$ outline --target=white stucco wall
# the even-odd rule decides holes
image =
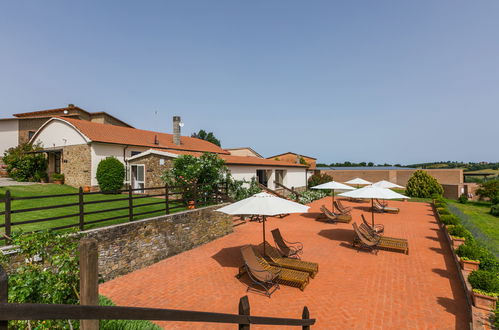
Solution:
[[[19,127],[19,120],[2,120],[0,123],[0,157],[3,157],[4,152],[11,147],[17,146],[19,142],[19,135],[18,131]]]
[[[119,160],[125,165],[124,154],[125,152],[125,158],[131,157],[132,151],[137,151],[142,152],[147,150],[150,148],[136,147],[113,144],[94,142],[91,145],[91,157],[92,161],[91,172],[91,185],[98,185],[96,178],[97,167],[100,161],[108,157],[115,157]]]
[[[65,122],[57,120],[53,120],[48,123],[39,130],[34,138],[35,142],[41,143],[42,147],[47,148],[60,147],[64,146],[85,144],[90,141],[80,133],[71,125]]]
[[[306,186],[306,172],[305,168],[285,167],[275,167],[253,166],[227,165],[234,179],[239,180],[243,180],[250,181],[252,177],[256,177],[256,170],[267,170],[272,171],[268,181],[268,187],[271,189],[275,189],[274,183],[275,177],[275,170],[285,170],[286,172],[283,182],[284,185],[290,188],[295,187],[296,188]]]

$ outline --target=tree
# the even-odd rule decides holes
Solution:
[[[443,195],[443,188],[434,177],[430,176],[426,171],[420,170],[416,170],[413,174],[408,181],[406,188],[406,194],[412,197],[429,198],[435,195]]]
[[[38,153],[34,152],[42,149],[39,145],[35,145],[28,143],[24,143],[14,147],[9,148],[4,154],[3,160],[7,167],[8,176],[17,181],[33,181],[37,182],[47,177],[46,171],[47,167],[47,160],[43,153]]]
[[[318,185],[332,181],[333,181],[333,177],[325,173],[321,174],[322,173],[316,173],[318,174],[313,174],[308,180],[308,185],[309,187],[313,187]]]
[[[481,183],[479,187],[476,191],[476,193],[480,198],[481,199],[487,198],[495,201],[498,197],[499,199],[499,179],[495,179],[497,180],[492,180]]]
[[[123,187],[125,176],[125,169],[123,163],[114,157],[109,157],[100,161],[97,168],[96,176],[101,192],[115,192],[119,190]]]
[[[193,133],[192,132],[191,137],[200,139],[205,140],[214,144],[220,147],[222,145],[221,144],[220,140],[216,138],[212,132],[207,133],[205,130],[201,129],[198,133]]]

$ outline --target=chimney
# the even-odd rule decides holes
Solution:
[[[181,120],[180,116],[173,116],[173,143],[180,146],[181,142],[180,138],[181,134]]]

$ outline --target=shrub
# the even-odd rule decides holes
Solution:
[[[125,169],[123,164],[119,160],[114,157],[109,157],[100,161],[97,168],[96,176],[101,192],[114,192],[120,190],[123,186],[124,181],[125,177]]]
[[[491,271],[498,273],[499,271],[499,261],[495,255],[490,251],[484,247],[479,247],[481,248],[481,252],[479,257],[480,263],[480,269]]]
[[[6,169],[8,173],[9,177],[17,181],[34,181],[36,182],[46,178],[47,161],[43,153],[33,153],[33,151],[37,151],[42,148],[38,145],[33,145],[28,143],[24,143],[14,147],[10,148],[4,153],[3,160],[7,167]]]
[[[298,200],[299,203],[303,204],[307,204],[319,199],[323,198],[327,196],[327,193],[323,190],[308,190],[301,193],[299,194],[301,195],[299,199]],[[294,200],[296,199],[296,195],[291,195],[290,198]]]
[[[433,194],[431,197],[435,202],[443,204],[447,204],[446,200],[442,197],[442,195],[437,194]]]
[[[449,234],[456,237],[465,238],[467,242],[474,240],[474,239],[471,233],[460,224],[458,224],[448,227]]]
[[[406,195],[413,197],[428,198],[437,195],[441,196],[443,193],[443,189],[436,179],[431,176],[425,171],[421,170],[416,170],[413,174],[408,181],[406,188]]]
[[[499,277],[497,273],[489,271],[483,270],[478,270],[470,273],[468,277],[468,280],[473,288],[474,289],[479,290],[485,293],[495,295],[499,294]]]
[[[160,330],[161,328],[150,321],[142,320],[101,320],[99,325],[99,329],[108,330],[136,330],[140,329],[155,330],[157,329]],[[109,298],[99,295],[99,306],[116,306]]]
[[[325,173],[321,174],[322,173],[316,173],[318,174],[313,174],[308,180],[308,185],[309,187],[313,187],[318,185],[332,181],[333,181],[333,177]]]
[[[483,199],[487,198],[491,200],[496,198],[499,194],[499,179],[494,179],[496,180],[492,180],[481,183],[480,186],[476,191],[476,194],[481,198],[479,199]]]
[[[455,225],[459,224],[459,218],[454,215],[448,214],[443,214],[445,215],[441,215],[440,218],[441,222],[445,224],[446,225]]]
[[[468,258],[470,260],[479,260],[480,256],[481,256],[481,252],[480,248],[476,244],[468,242],[465,242],[467,243],[461,245],[455,250],[456,254],[460,257]]]
[[[495,216],[499,216],[499,204],[496,204],[491,207],[490,214],[491,214]]]
[[[458,199],[459,204],[460,203],[465,204],[468,202],[468,199],[467,195],[463,193],[463,194],[460,195]]]
[[[62,181],[65,179],[65,175],[60,173],[54,173],[53,172],[52,177],[53,180]]]
[[[244,180],[234,180],[231,178],[229,178],[229,197],[237,201],[247,198],[253,195],[262,191],[257,182],[254,176],[249,182]]]
[[[443,207],[439,207],[441,208],[437,208],[438,213],[441,215],[449,215],[450,213],[450,211],[447,211],[449,210]]]

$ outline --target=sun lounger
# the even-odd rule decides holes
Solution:
[[[363,223],[358,227],[358,228],[362,235],[372,242],[378,242],[377,246],[380,248],[391,249],[395,250],[402,251],[406,254],[408,254],[409,248],[407,239],[396,238],[384,236],[380,236],[379,234],[372,232],[372,228]]]
[[[351,208],[343,208],[343,207],[339,202],[335,200],[334,203],[334,208],[336,208],[338,210],[339,214],[350,214],[351,212]]]
[[[366,220],[363,214],[361,214],[361,217],[364,224],[376,233],[379,234],[383,233],[384,231],[384,225],[382,224],[374,224],[374,227],[371,226]]]
[[[279,227],[271,231],[274,241],[281,255],[285,256],[289,258],[299,258],[299,256],[303,251],[303,244],[300,242],[289,242],[284,240],[280,232]]]
[[[310,277],[314,278],[318,271],[319,266],[317,263],[304,261],[292,258],[283,257],[276,248],[272,246],[267,242],[261,244],[261,246],[265,243],[265,249],[266,255],[270,260],[271,263],[284,268],[292,269],[300,271],[309,273]]]
[[[279,289],[278,278],[278,273],[272,272],[264,268],[258,261],[251,246],[247,245],[241,248],[241,253],[244,261],[244,265],[239,271],[238,278],[245,272],[246,272],[253,283],[261,287],[266,291],[266,295],[270,297],[272,293]],[[247,291],[253,289],[248,285]]]
[[[241,248],[241,250],[245,263],[245,265],[250,264],[250,267],[247,266],[245,267],[251,271],[251,266],[255,267],[256,264],[259,264],[262,269],[274,275],[275,275],[274,279],[280,284],[292,286],[300,288],[302,292],[309,282],[309,274],[305,272],[274,266],[270,264],[258,253],[250,246],[245,246]]]
[[[366,249],[377,254],[377,251],[378,241],[373,241],[368,239],[359,229],[355,221],[352,225],[354,230],[354,237],[352,242],[352,246],[357,246],[360,248]]]
[[[330,223],[336,223],[340,222],[344,223],[348,223],[352,220],[352,216],[348,214],[337,214],[333,212],[331,212],[325,205],[321,205],[320,209],[322,213],[322,217],[320,217],[316,220],[323,221]]]
[[[397,214],[400,210],[399,208],[393,207],[383,206],[378,203],[375,201],[373,201],[373,203],[374,211],[384,213],[384,212],[389,213]]]

